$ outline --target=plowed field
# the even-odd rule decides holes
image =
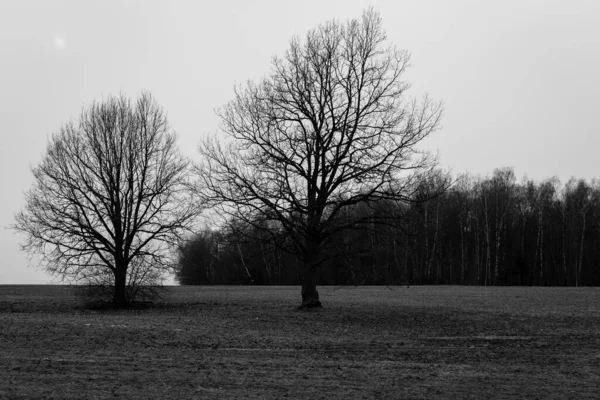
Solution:
[[[579,288],[385,287],[320,287],[323,310],[297,311],[299,287],[170,287],[162,302],[146,309],[93,311],[85,308],[68,286],[0,286],[0,399],[237,399],[241,398],[374,399],[498,398],[561,399],[600,398],[600,288]]]

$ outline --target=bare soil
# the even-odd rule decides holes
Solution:
[[[5,399],[237,399],[241,398],[376,399],[496,398],[561,399],[600,398],[600,288],[431,287],[319,287],[324,309],[296,311],[301,295],[298,287],[170,287],[164,301],[152,307],[129,310],[88,310],[69,286],[8,286],[0,286],[0,398]]]

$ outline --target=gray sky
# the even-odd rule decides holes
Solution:
[[[600,112],[600,0],[506,0],[502,1],[452,0],[331,1],[327,0],[279,1],[34,1],[5,0],[0,3],[0,131],[1,136],[0,283],[46,283],[58,281],[35,268],[27,268],[27,256],[18,250],[19,237],[6,228],[24,204],[23,193],[33,184],[30,168],[38,164],[44,152],[48,137],[71,118],[76,118],[85,104],[119,92],[135,99],[143,89],[150,91],[167,112],[184,154],[197,159],[196,147],[202,135],[218,132],[218,120],[213,112],[232,98],[233,86],[268,74],[272,57],[283,53],[293,35],[302,35],[320,23],[335,18],[342,20],[358,16],[371,4],[381,12],[390,41],[412,53],[412,65],[405,77],[412,85],[411,96],[420,97],[426,92],[446,105],[442,128],[425,146],[440,153],[441,165],[457,173],[488,174],[498,167],[513,166],[519,179],[526,174],[537,181],[557,175],[563,183],[572,176],[589,179],[600,176],[596,168],[600,142],[595,115]]]

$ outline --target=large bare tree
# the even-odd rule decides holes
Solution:
[[[26,235],[21,247],[33,255],[40,255],[40,261],[47,271],[60,277],[93,284],[106,282],[106,278],[114,278],[114,304],[123,305],[129,302],[140,284],[151,282],[173,264],[171,247],[192,224],[199,210],[198,203],[189,196],[186,185],[189,174],[189,163],[179,152],[176,146],[176,137],[169,126],[166,114],[146,92],[133,103],[124,97],[110,97],[102,102],[96,102],[83,110],[78,121],[69,122],[50,138],[46,153],[39,166],[33,169],[34,185],[26,195],[26,208],[16,215],[15,229]]]
[[[198,189],[203,198],[219,208],[219,215],[244,221],[255,228],[267,227],[270,233],[275,223],[290,239],[295,253],[303,260],[302,281],[302,307],[320,306],[316,282],[316,271],[323,258],[323,247],[335,232],[369,222],[368,218],[354,219],[339,218],[341,211],[359,203],[371,204],[378,201],[409,201],[416,184],[436,166],[436,159],[418,149],[417,145],[438,128],[442,112],[441,105],[426,98],[421,102],[405,98],[408,84],[402,80],[409,61],[409,54],[388,44],[380,15],[370,8],[360,18],[341,23],[334,20],[309,31],[304,40],[293,38],[284,56],[273,60],[271,73],[257,84],[252,82],[236,89],[235,98],[218,112],[228,139],[224,142],[208,138],[200,147],[204,162],[198,168]]]

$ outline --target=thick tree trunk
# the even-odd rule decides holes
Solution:
[[[126,271],[123,269],[118,269],[114,272],[115,284],[115,288],[113,300],[114,305],[118,306],[123,307],[127,305],[126,280]]]
[[[299,308],[302,309],[308,308],[321,307],[321,303],[319,299],[319,294],[316,288],[316,267],[315,263],[310,260],[306,260],[303,267],[304,269],[302,276],[302,302]]]
[[[307,308],[322,307],[321,303],[319,299],[319,294],[316,288],[316,284],[314,279],[306,279],[302,285],[302,302],[300,308],[302,309]],[[315,273],[313,272],[306,275],[315,275]]]
[[[319,295],[316,286],[316,273],[319,255],[319,246],[315,240],[309,239],[304,257],[303,268],[301,276],[302,288],[302,302],[299,308],[301,309],[321,307],[321,303],[319,299]]]

